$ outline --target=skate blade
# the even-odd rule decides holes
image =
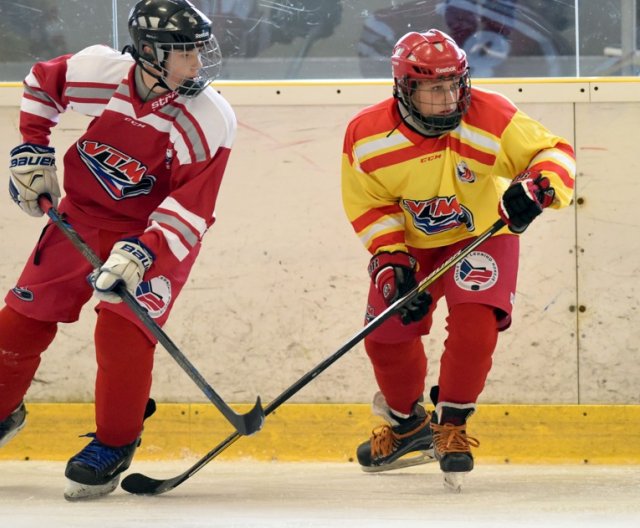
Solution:
[[[433,449],[410,453],[411,456],[402,457],[392,462],[381,465],[373,466],[361,466],[363,471],[369,473],[377,473],[408,467],[434,462],[435,460]]]
[[[115,490],[119,482],[120,476],[118,475],[106,484],[98,485],[89,485],[80,483],[67,479],[67,484],[64,491],[64,498],[68,501],[75,502],[73,501],[89,500],[98,498],[107,495]]]
[[[0,440],[0,447],[4,446],[5,445],[11,440],[25,427],[26,423],[26,421],[21,424],[15,429],[9,433]]]
[[[456,493],[460,493],[462,490],[462,486],[464,482],[466,476],[469,472],[444,472],[444,484],[445,488]]]

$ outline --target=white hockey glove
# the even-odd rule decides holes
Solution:
[[[120,296],[115,292],[119,284],[124,284],[127,290],[134,294],[137,287],[141,281],[145,272],[150,268],[155,258],[152,252],[136,239],[125,239],[115,243],[108,258],[100,268],[95,270],[89,277],[89,281],[93,285],[96,297],[104,301],[114,303],[122,302]]]
[[[56,174],[55,155],[55,150],[50,147],[25,143],[13,149],[10,154],[10,176],[9,191],[14,202],[18,204],[21,209],[31,216],[41,217],[44,213],[38,204],[38,196],[47,195],[55,208],[61,195]]]

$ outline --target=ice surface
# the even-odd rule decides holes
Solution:
[[[478,465],[467,477],[461,494],[445,490],[437,464],[431,464],[380,474],[365,474],[354,464],[340,463],[224,462],[214,461],[173,491],[156,497],[133,496],[118,488],[113,494],[92,502],[68,503],[62,498],[64,462],[17,461],[0,463],[0,527],[5,528],[138,528],[143,527],[166,528],[254,527],[258,528],[381,527],[462,527],[481,528],[532,527],[540,528],[561,527],[599,528],[640,527],[640,468],[636,466],[578,466]],[[130,470],[158,478],[168,478],[183,472],[194,460],[167,462],[135,462]]]

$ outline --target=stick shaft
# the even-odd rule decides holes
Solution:
[[[268,404],[265,408],[265,416],[269,415],[330,366],[389,318],[401,307],[427,288],[483,243],[506,225],[500,218],[485,231],[466,246],[454,254],[435,270],[421,281],[415,288],[387,308],[352,337],[338,350],[300,378]],[[159,494],[173,489],[191,477],[238,440],[240,435],[236,432],[231,434],[180,475],[166,480],[151,479],[140,474],[131,475],[124,480],[122,484],[123,489],[132,493],[151,494]]]
[[[241,434],[253,434],[261,428],[264,420],[264,415],[258,398],[256,405],[247,415],[240,415],[234,412],[226,402],[222,399],[188,359],[149,314],[145,308],[139,304],[133,294],[127,290],[123,283],[116,288],[116,292],[143,324],[163,346],[180,366],[208,398],[237,430]],[[61,215],[46,198],[40,198],[41,206],[51,220],[61,231],[94,268],[100,268],[103,263],[99,257],[74,229],[71,225],[64,221]]]

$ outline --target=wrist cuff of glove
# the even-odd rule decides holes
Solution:
[[[26,153],[33,154],[41,154],[54,155],[56,150],[52,147],[34,144],[32,143],[24,143],[17,146],[10,151],[10,156],[13,156]]]
[[[123,239],[115,243],[112,251],[123,255],[133,260],[136,260],[142,268],[146,271],[149,269],[155,260],[155,254],[145,245],[138,239],[133,238]]]
[[[374,255],[369,262],[368,271],[371,278],[374,281],[379,272],[389,266],[394,266],[406,268],[415,271],[417,263],[416,259],[408,253],[400,251],[395,252],[381,252]]]

